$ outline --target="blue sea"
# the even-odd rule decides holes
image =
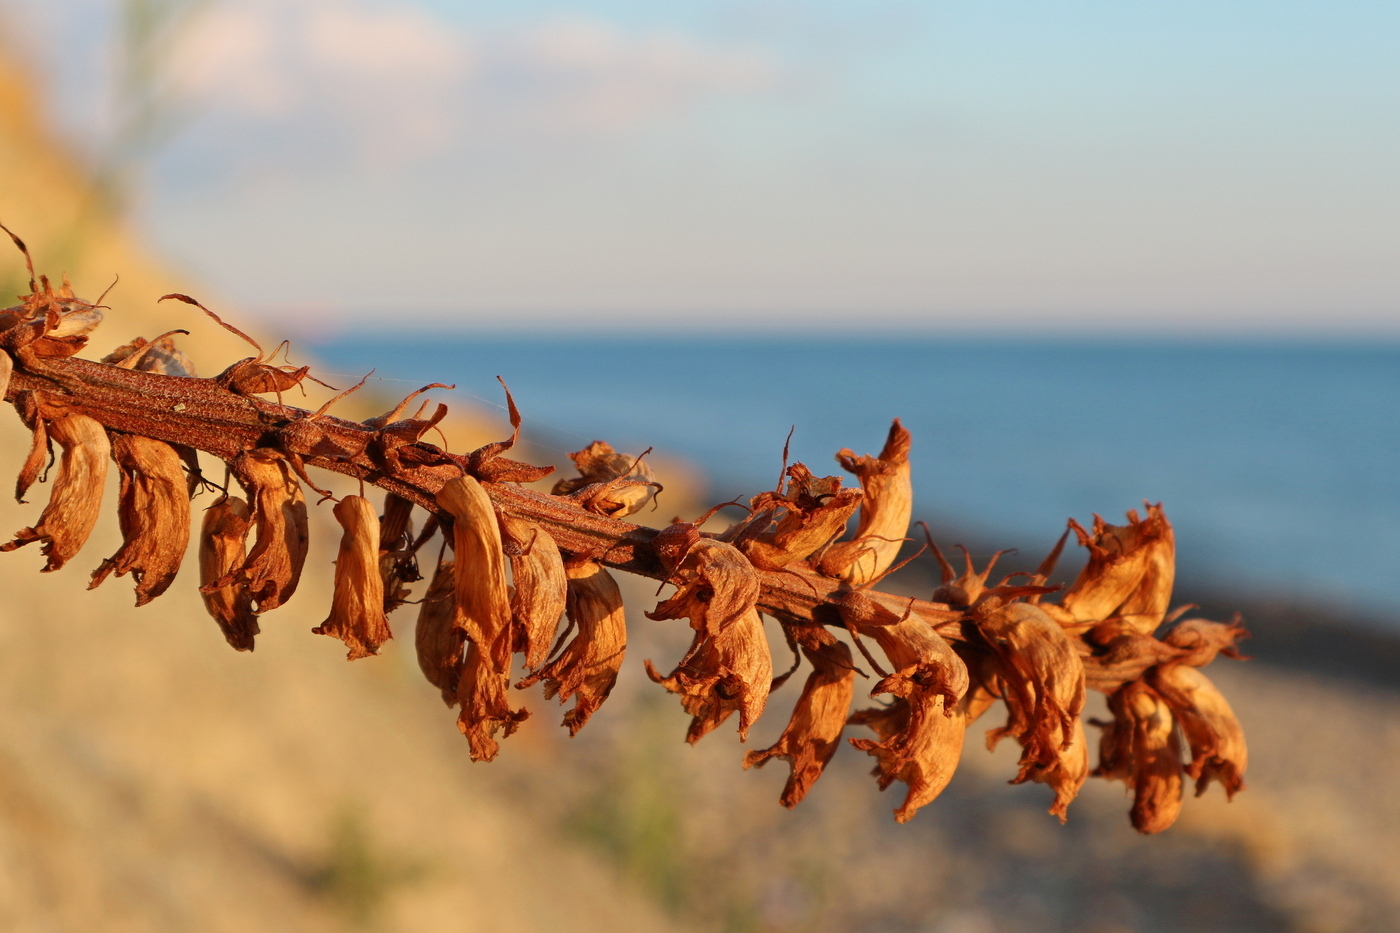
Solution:
[[[1115,342],[914,337],[871,339],[687,336],[637,338],[437,335],[398,338],[346,335],[310,347],[331,370],[356,378],[373,367],[385,393],[405,392],[434,380],[459,386],[436,397],[500,406],[499,374],[506,379],[524,416],[526,436],[558,457],[599,437],[630,453],[647,448],[693,461],[707,474],[715,502],[775,486],[785,437],[793,427],[792,456],[820,472],[838,473],[834,451],[878,452],[892,418],[900,417],[913,434],[916,513],[939,526],[975,530],[983,540],[1039,555],[1053,544],[1071,515],[1086,523],[1096,511],[1115,522],[1144,499],[1163,502],[1176,528],[1182,572],[1203,583],[1335,604],[1339,609],[1400,623],[1391,589],[1400,583],[1400,344]]]

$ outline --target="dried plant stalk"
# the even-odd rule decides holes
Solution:
[[[1000,701],[1007,718],[988,738],[1013,737],[1023,746],[1016,782],[1043,782],[1055,793],[1050,812],[1063,819],[1089,772],[1082,712],[1086,688],[1107,693],[1112,720],[1103,724],[1096,775],[1125,781],[1133,795],[1132,822],[1141,832],[1159,832],[1177,818],[1188,774],[1200,792],[1217,780],[1230,796],[1242,788],[1248,752],[1236,714],[1200,667],[1238,652],[1243,626],[1197,619],[1172,624],[1175,536],[1159,504],[1115,527],[1095,515],[1092,530],[1069,522],[1089,561],[1066,591],[1047,584],[1069,531],[1027,580],[991,582],[993,563],[957,574],[929,539],[943,582],[926,601],[873,589],[894,564],[912,512],[910,434],[895,420],[879,457],[837,454],[861,489],[790,464],[778,490],[751,497],[748,516],[717,536],[679,519],[659,532],[621,520],[651,500],[659,487],[647,466],[599,441],[572,456],[580,477],[560,481],[553,496],[521,487],[553,470],[509,459],[523,419],[507,391],[512,436],[460,455],[422,440],[447,412],[441,403],[405,417],[415,392],[384,416],[356,423],[287,406],[279,394],[311,378],[308,367],[276,366],[262,349],[211,379],[196,378],[170,332],[148,342],[137,338],[97,362],[75,358],[102,319],[102,309],[34,274],[24,243],[12,235],[30,270],[30,293],[0,315],[0,390],[33,433],[15,485],[18,499],[38,480],[56,440],[61,449],[53,490],[39,521],[2,549],[41,540],[52,571],[80,549],[96,520],[109,450],[121,469],[121,547],[93,576],[132,572],[140,605],[166,590],[180,565],[192,494],[205,485],[195,450],[225,461],[250,500],[224,494],[205,512],[200,535],[200,588],[207,608],[235,649],[252,650],[261,612],[283,605],[296,590],[306,556],[310,518],[301,487],[311,467],[335,471],[388,492],[382,520],[362,496],[345,496],[333,509],[342,530],[331,613],[315,631],[343,639],[352,659],[374,653],[390,635],[385,612],[411,599],[419,549],[440,527],[454,553],[439,561],[419,609],[415,645],[422,672],[457,715],[473,759],[490,759],[529,713],[511,706],[511,662],[517,651],[533,671],[517,687],[542,682],[547,697],[574,702],[563,721],[572,735],[612,691],[627,645],[622,599],[609,567],[674,584],[677,591],[647,614],[654,619],[687,619],[695,633],[689,649],[670,674],[648,673],[681,698],[693,742],[737,713],[741,739],[803,659],[813,668],[779,741],[743,757],[746,768],[780,757],[791,765],[781,802],[792,807],[808,792],[832,757],[846,724],[870,727],[876,735],[850,741],[875,759],[877,783],[907,785],[896,819],[907,820],[945,788],[960,760],[966,726]],[[857,674],[850,649],[832,633],[844,631],[879,678],[870,694],[890,701],[848,716]],[[774,680],[763,615],[779,622],[799,664]],[[409,518],[414,506],[429,514],[416,539]],[[570,627],[548,658],[562,608]],[[856,507],[860,516],[849,539],[839,540]]]

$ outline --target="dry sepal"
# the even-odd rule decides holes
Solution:
[[[35,439],[30,456],[22,470],[17,499],[36,475],[49,439],[57,442],[62,450],[49,502],[35,525],[19,530],[13,540],[0,546],[0,551],[10,551],[37,541],[42,542],[42,552],[47,559],[43,572],[56,571],[81,550],[96,524],[100,509],[111,446],[105,430],[98,421],[79,413],[59,414],[49,420],[41,411],[31,423]]]
[[[788,724],[775,744],[766,749],[748,751],[743,762],[744,768],[761,767],[774,757],[788,761],[790,773],[780,799],[782,805],[790,809],[802,801],[837,751],[853,697],[856,674],[849,647],[839,642],[811,649],[803,645],[802,652],[813,668],[804,685]]]
[[[164,593],[173,581],[179,569],[188,543],[191,515],[189,489],[179,453],[170,444],[137,435],[118,434],[112,440],[112,456],[120,472],[119,524],[123,539],[122,547],[94,571],[89,588],[97,587],[113,571],[120,577],[131,572],[136,582],[136,606],[142,606]]]
[[[546,698],[552,698],[557,694],[561,703],[575,697],[575,706],[566,713],[562,724],[575,736],[611,692],[624,659],[626,644],[626,629],[621,593],[616,583],[606,569],[592,561],[566,565],[568,581],[566,615],[576,633],[556,658],[518,684],[522,689],[542,680]]]
[[[906,535],[912,514],[912,483],[909,456],[912,436],[895,418],[880,456],[858,456],[848,448],[838,452],[837,458],[843,468],[860,478],[863,493],[858,524],[853,539],[835,544],[822,553],[819,563],[821,572],[858,586],[875,581],[893,564]]]
[[[333,507],[333,514],[343,529],[336,560],[331,612],[325,621],[311,632],[338,638],[348,647],[347,661],[375,655],[392,634],[384,610],[384,586],[379,567],[379,520],[370,501],[360,496],[346,496]]]
[[[239,651],[252,651],[256,637],[260,630],[251,593],[241,582],[233,582],[237,571],[246,562],[246,540],[253,523],[251,511],[245,501],[238,497],[222,496],[205,511],[200,534],[200,592],[206,609],[219,626],[229,644]]]
[[[528,715],[528,711],[511,709],[507,696],[512,648],[511,611],[502,541],[496,514],[481,483],[469,475],[446,482],[437,495],[437,503],[451,515],[454,558],[454,626],[464,632],[468,640],[456,697],[460,706],[459,727],[470,743],[472,760],[492,760],[500,748],[494,736],[503,730],[507,738]]]

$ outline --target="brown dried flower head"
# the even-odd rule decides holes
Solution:
[[[454,626],[465,632],[468,642],[462,673],[457,688],[457,700],[460,705],[459,727],[468,740],[473,760],[491,760],[499,750],[495,735],[502,730],[507,738],[529,714],[510,708],[507,696],[512,648],[511,610],[500,530],[493,506],[481,483],[470,476],[461,476],[446,483],[437,494],[437,503],[451,515],[454,558]]]
[[[251,593],[242,582],[236,580],[236,572],[246,562],[246,538],[252,526],[252,514],[245,501],[237,497],[223,496],[207,509],[203,518],[200,539],[200,591],[206,609],[219,626],[229,644],[239,651],[253,651],[255,637],[260,631]]]
[[[380,646],[392,636],[384,610],[383,580],[379,568],[379,520],[373,505],[363,497],[350,494],[334,506],[333,513],[343,530],[336,561],[331,612],[325,621],[311,632],[339,638],[348,647],[347,660],[354,660],[378,653]]]
[[[565,714],[563,725],[575,736],[611,692],[624,659],[626,644],[626,629],[621,593],[616,583],[606,569],[591,560],[566,566],[568,580],[566,614],[574,635],[554,659],[519,684],[522,689],[543,680],[546,699],[558,695],[561,703],[575,697],[575,705]]]
[[[819,564],[821,572],[859,586],[875,581],[893,564],[906,535],[912,513],[912,485],[909,458],[911,438],[909,433],[896,418],[879,457],[859,456],[847,448],[836,454],[842,467],[860,478],[863,491],[859,522],[852,540],[835,544],[822,553]]]
[[[97,587],[113,570],[119,577],[131,572],[136,582],[136,606],[142,606],[164,593],[173,581],[180,567],[188,542],[191,516],[189,490],[179,453],[170,444],[137,435],[118,434],[112,440],[112,456],[120,472],[119,523],[123,539],[121,548],[94,571],[89,588]]]
[[[95,526],[99,514],[111,446],[104,428],[98,421],[80,413],[69,413],[46,419],[41,413],[32,424],[35,443],[28,462],[21,475],[21,483],[30,475],[35,460],[33,452],[43,453],[49,438],[58,442],[62,451],[49,502],[36,525],[19,530],[11,542],[0,546],[0,551],[9,551],[37,541],[42,542],[42,551],[47,560],[43,573],[58,570],[82,548]]]
[[[775,744],[766,749],[748,751],[743,762],[744,768],[761,767],[774,757],[788,761],[790,773],[780,799],[783,806],[791,809],[801,802],[837,751],[854,693],[855,670],[849,648],[843,643],[835,642],[812,650],[804,646],[802,652],[812,666],[787,726]]]

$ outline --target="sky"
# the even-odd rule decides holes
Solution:
[[[1400,337],[1400,5],[1392,2],[872,0],[686,0],[565,3],[510,0],[208,0],[153,45],[170,128],[139,162],[131,190],[134,221],[164,252],[245,313],[329,327],[401,326],[449,330],[891,332],[1052,333]],[[46,72],[64,131],[102,159],[131,103],[113,88],[120,4],[109,0],[0,1],[0,12]],[[156,10],[180,0],[143,0]]]

